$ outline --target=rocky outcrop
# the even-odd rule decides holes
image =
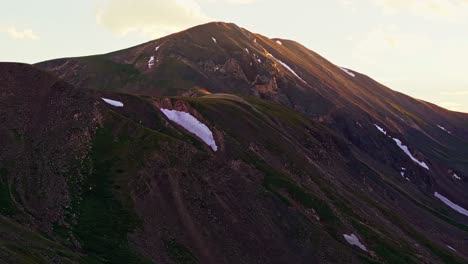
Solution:
[[[226,74],[227,74],[231,77],[248,82],[247,78],[241,66],[237,60],[233,58],[229,58],[225,63],[219,70],[219,72]]]

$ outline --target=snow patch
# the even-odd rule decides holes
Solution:
[[[249,55],[250,53],[248,48],[245,48],[245,50]]]
[[[456,173],[453,173],[452,177],[458,180],[461,180],[461,176],[460,178]]]
[[[428,165],[424,162],[420,161],[413,156],[406,145],[403,144],[402,141],[396,138],[392,138],[401,150],[403,150],[405,153],[407,155],[416,163],[420,166],[428,170],[430,170],[429,169]],[[373,125],[379,130],[379,131],[385,135],[387,135],[387,131],[378,125],[376,124]]]
[[[306,84],[309,84],[304,80],[288,65],[275,57],[271,54],[270,53],[266,53],[268,54],[266,55],[271,57],[279,63],[285,68],[289,71],[295,76],[299,79]]]
[[[299,79],[303,82],[307,84],[307,82],[300,77],[296,72],[285,63],[277,59],[278,62],[288,70],[292,73]]]
[[[343,234],[345,235],[343,235],[345,239],[349,244],[354,245],[358,247],[362,250],[367,252],[368,251],[364,244],[363,245],[357,237],[357,236],[353,234],[349,235]]]
[[[407,177],[406,176],[406,168],[402,167],[401,168],[401,172],[400,173],[402,177],[408,181],[409,181],[411,180]]]
[[[402,142],[402,141],[396,138],[393,138],[393,139],[401,150],[403,150],[407,156],[408,156],[416,163],[420,166],[428,170],[430,170],[429,169],[428,165],[424,162],[420,161],[413,156],[409,150],[409,148],[405,145]]]
[[[217,151],[218,148],[215,141],[212,133],[210,129],[206,125],[199,121],[193,116],[189,113],[186,112],[161,108],[161,111],[165,114],[167,118],[179,125],[198,137],[202,140],[214,150],[212,151]]]
[[[448,133],[451,134],[451,131],[448,130],[442,126],[438,125],[437,125],[439,128]]]
[[[457,250],[452,247],[448,245],[446,245],[447,247],[453,251],[457,252]]]
[[[101,98],[103,101],[113,106],[118,107],[122,107],[125,105],[122,102],[110,99],[105,98]]]
[[[210,38],[212,39],[214,43],[217,43],[217,39],[213,37]]]
[[[155,49],[156,52],[159,50],[160,46],[157,46]]]
[[[262,63],[262,60],[259,58],[258,58],[257,54],[254,53],[253,56],[255,60],[259,63]]]
[[[434,196],[439,199],[448,206],[459,213],[464,215],[468,216],[468,210],[467,210],[456,204],[452,202],[448,199],[442,195],[435,191]]]
[[[355,77],[356,75],[348,69],[341,67],[340,68],[340,69],[352,77]]]
[[[281,41],[280,40],[276,40],[276,43],[280,45],[283,45]]]
[[[155,60],[155,56],[151,56],[148,62],[148,68],[151,69],[152,67],[153,65],[154,67]]]
[[[381,132],[386,135],[387,135],[387,131],[381,127],[376,124],[373,125]]]

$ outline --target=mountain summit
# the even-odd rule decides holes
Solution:
[[[32,65],[0,63],[0,141],[0,223],[0,262],[15,263],[467,263],[468,257],[468,115],[450,111],[394,91],[360,73],[335,65],[295,41],[268,38],[232,24],[213,22],[123,50],[95,56],[57,59]]]

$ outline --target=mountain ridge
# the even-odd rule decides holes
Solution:
[[[468,115],[449,111],[395,92],[364,75],[348,69],[344,70],[294,41],[270,39],[230,24],[216,22],[200,26],[130,48],[102,55],[61,59],[35,64],[0,64],[0,118],[4,123],[0,130],[3,139],[0,150],[0,207],[2,215],[28,229],[39,237],[34,248],[26,245],[23,251],[11,246],[24,238],[0,235],[0,261],[19,263],[46,263],[52,260],[58,263],[420,263],[465,263],[468,259],[467,245],[468,219],[446,201],[468,209],[468,132]],[[213,148],[195,134],[166,115],[161,109],[177,111],[190,115],[210,130],[217,147]],[[45,242],[48,237],[54,245]]]

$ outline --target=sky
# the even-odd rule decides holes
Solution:
[[[126,48],[200,24],[212,21],[232,22],[251,31],[270,37],[296,40],[336,64],[368,75],[391,88],[417,98],[425,100],[455,111],[468,112],[468,0],[288,0],[73,0],[17,0],[13,1],[2,0],[0,13],[0,61],[9,61],[33,63],[55,58],[98,54]]]

